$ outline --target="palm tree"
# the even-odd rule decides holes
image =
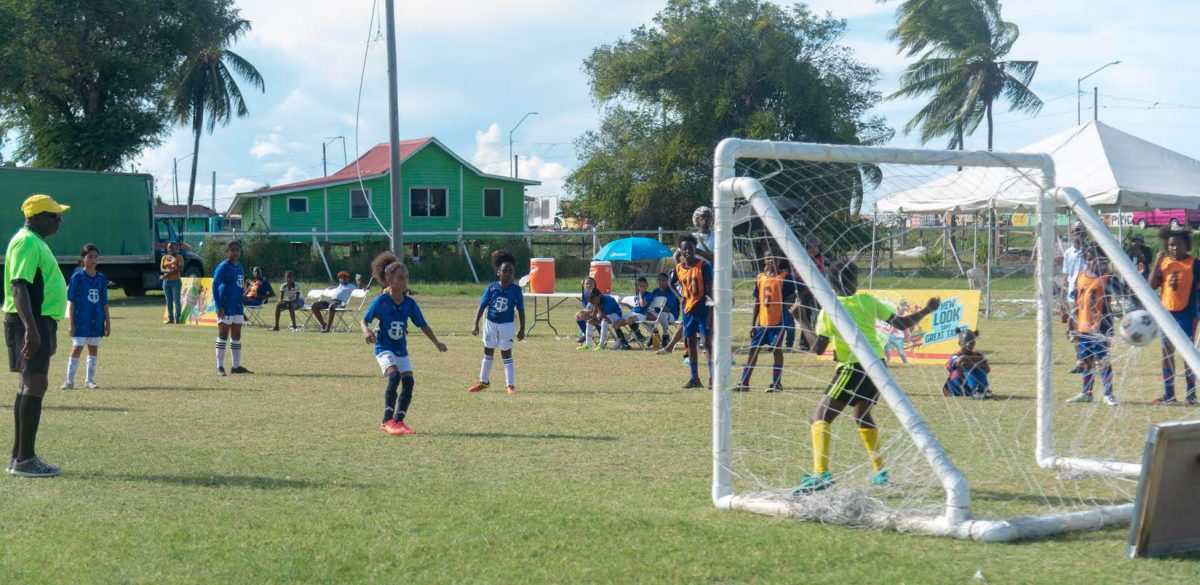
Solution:
[[[218,122],[223,126],[228,124],[232,116],[245,117],[249,112],[234,74],[239,76],[261,91],[265,91],[264,81],[258,70],[248,61],[227,48],[251,28],[251,22],[239,17],[239,12],[222,5],[207,26],[198,31],[194,51],[184,57],[176,69],[168,86],[171,114],[175,122],[185,126],[190,125],[194,135],[194,146],[187,202],[189,212],[194,199],[200,137],[205,124],[210,135]]]
[[[908,0],[897,10],[897,26],[889,32],[889,39],[898,41],[900,51],[912,56],[923,53],[918,60],[907,68],[901,79],[902,87],[888,99],[932,94],[932,98],[905,126],[906,133],[920,127],[922,144],[938,136],[950,135],[949,148],[963,148],[964,136],[973,133],[985,118],[988,126],[988,150],[992,150],[994,137],[993,108],[996,99],[1008,100],[1011,111],[1038,113],[1044,104],[1028,87],[1037,69],[1038,61],[1010,61],[1004,59],[1019,36],[1018,25],[1001,20],[999,0]]]

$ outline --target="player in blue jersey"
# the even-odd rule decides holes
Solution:
[[[521,287],[513,281],[515,270],[515,258],[508,251],[496,250],[491,254],[498,280],[490,284],[482,295],[471,335],[480,335],[479,321],[486,311],[487,317],[483,330],[484,353],[479,380],[467,390],[473,393],[484,391],[490,384],[490,372],[496,348],[501,350],[506,380],[506,389],[509,394],[515,394],[515,371],[512,353],[514,341],[525,339],[525,312]],[[520,324],[514,323],[514,315]]]
[[[390,435],[406,435],[416,433],[404,421],[412,399],[415,382],[407,345],[408,322],[420,328],[440,352],[447,352],[447,346],[439,341],[425,320],[417,304],[408,294],[408,270],[404,263],[394,259],[381,270],[386,290],[372,302],[361,321],[361,329],[367,343],[373,343],[376,360],[387,379],[384,414],[381,430]],[[379,326],[374,332],[369,325],[373,320],[378,320]],[[385,252],[379,256],[386,260],[390,252]]]
[[[232,374],[249,374],[253,373],[241,365],[241,330],[245,321],[243,305],[243,299],[245,283],[245,271],[239,261],[241,253],[241,243],[237,240],[232,240],[226,244],[226,259],[219,264],[213,272],[212,285],[212,293],[218,320],[218,337],[215,344],[218,376],[225,376],[225,347],[229,346],[232,357]]]
[[[613,348],[627,350],[631,349],[621,329],[627,323],[623,317],[620,303],[610,295],[603,294],[599,288],[594,288],[589,295],[589,313],[585,343],[577,349],[588,349],[594,331],[598,327],[600,332],[599,341],[595,349],[602,350],[606,348],[609,328],[611,328],[617,341]]]
[[[86,244],[81,251],[80,267],[73,274],[69,282],[67,296],[70,307],[68,311],[70,318],[69,335],[72,340],[72,353],[68,360],[66,380],[60,388],[64,390],[73,389],[80,356],[86,345],[88,352],[85,386],[90,389],[99,389],[95,379],[100,338],[110,336],[111,324],[107,293],[108,279],[96,269],[100,252],[94,244]]]

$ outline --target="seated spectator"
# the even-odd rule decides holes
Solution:
[[[669,276],[665,273],[660,273],[657,278],[658,288],[651,292],[652,302],[660,296],[666,299],[664,308],[652,311],[654,323],[662,328],[661,339],[655,334],[655,338],[660,342],[651,344],[657,347],[666,347],[670,341],[668,334],[670,326],[679,320],[680,312],[680,303],[677,295],[669,288]],[[652,326],[652,335],[654,334]]]
[[[994,397],[988,379],[990,366],[986,358],[974,349],[979,333],[965,327],[960,330],[958,341],[960,348],[958,352],[950,356],[947,364],[948,378],[943,387],[943,395],[949,397],[953,396],[972,397],[985,399]]]
[[[302,308],[302,303],[299,284],[294,281],[294,272],[289,270],[285,272],[285,281],[280,290],[280,299],[276,306],[275,315],[275,323],[272,331],[279,331],[279,322],[281,314],[284,309],[288,309],[291,319],[291,330],[297,329],[295,310]]]
[[[314,317],[318,320],[322,332],[329,332],[333,326],[336,309],[345,307],[356,287],[349,282],[350,274],[345,271],[338,272],[339,285],[326,290],[332,299],[328,301],[323,300],[313,303],[311,307]],[[327,311],[327,315],[323,318],[322,311]]]
[[[643,344],[647,343],[647,339],[638,328],[636,323],[643,322],[653,322],[656,316],[650,312],[650,307],[653,302],[653,296],[648,291],[648,280],[644,277],[639,277],[636,281],[631,312],[625,319],[636,339]],[[651,329],[650,335],[653,336],[653,325],[650,325]]]
[[[252,278],[250,282],[246,284],[245,291],[243,298],[243,305],[248,306],[262,306],[274,296],[274,292],[269,282],[264,278],[260,267],[254,267],[252,270]]]
[[[594,288],[589,295],[589,313],[587,317],[584,345],[580,346],[576,349],[589,349],[593,330],[599,327],[600,333],[600,341],[595,349],[601,350],[606,349],[608,333],[611,328],[617,340],[615,349],[627,350],[631,349],[621,329],[627,323],[622,317],[622,312],[619,304],[612,296],[603,294],[598,288]]]

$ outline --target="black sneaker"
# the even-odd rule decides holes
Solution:
[[[45,463],[36,455],[24,461],[15,462],[9,472],[10,474],[23,477],[51,477],[59,475],[62,471],[59,467]]]
[[[1084,372],[1084,370],[1082,366],[1077,364],[1073,369],[1069,371],[1069,373],[1074,374],[1080,374]]]
[[[686,384],[682,386],[683,389],[687,389],[704,388],[703,384],[699,378],[694,378],[689,380]]]
[[[225,369],[222,367],[218,367],[217,370],[216,375],[220,377],[223,377],[227,375]]]
[[[239,366],[234,368],[229,372],[232,374],[252,374],[254,373],[243,366]]]
[[[781,383],[774,383],[767,387],[765,392],[770,393],[776,393],[784,391]]]

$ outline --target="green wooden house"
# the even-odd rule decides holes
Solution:
[[[462,234],[520,235],[526,232],[524,193],[526,186],[541,184],[537,181],[486,174],[456,154],[434,137],[400,141],[404,236],[406,243],[453,242]],[[295,242],[311,242],[314,231],[321,241],[350,242],[369,237],[385,237],[390,228],[390,147],[384,143],[373,147],[355,162],[326,177],[270,187],[238,194],[228,210],[228,215],[240,215],[242,230],[247,233],[262,233],[286,237]]]

